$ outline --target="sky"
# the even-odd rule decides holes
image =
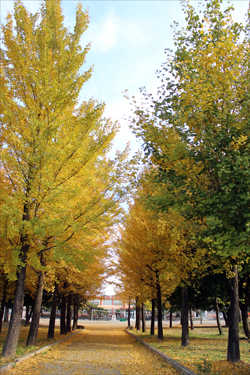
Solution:
[[[83,67],[84,71],[94,64],[94,69],[92,77],[84,86],[81,94],[83,99],[93,98],[106,103],[105,116],[119,121],[121,125],[121,130],[115,141],[114,149],[124,150],[126,142],[130,142],[133,151],[139,147],[139,143],[135,139],[129,129],[128,118],[131,113],[131,107],[128,100],[124,98],[124,91],[128,90],[129,96],[140,97],[139,87],[146,86],[148,92],[155,94],[160,83],[155,74],[156,70],[160,68],[165,59],[164,48],[174,49],[172,24],[174,20],[179,22],[179,26],[185,26],[185,16],[182,11],[180,0],[144,1],[129,0],[123,1],[87,0],[81,1],[84,10],[89,9],[90,23],[82,38],[81,43],[83,47],[91,41],[91,49],[87,56],[86,63]],[[78,1],[72,0],[61,0],[62,6],[65,17],[65,26],[73,29],[75,20],[75,13]],[[248,1],[244,0],[231,1],[235,5],[234,20],[243,22],[248,6]],[[0,0],[0,18],[3,23],[7,12],[13,9],[13,0]],[[40,1],[31,0],[22,2],[30,12],[38,11]],[[199,1],[189,1],[192,5],[197,6]],[[227,1],[223,1],[223,7],[227,6]]]
[[[91,49],[87,56],[86,64],[82,67],[85,71],[94,64],[94,69],[92,77],[84,86],[80,96],[84,99],[93,98],[106,103],[105,116],[119,121],[122,129],[115,140],[114,149],[123,150],[129,141],[133,152],[138,148],[139,144],[129,129],[129,123],[128,118],[131,113],[131,107],[128,100],[124,98],[124,91],[128,90],[129,97],[134,96],[139,99],[140,95],[139,88],[145,86],[149,93],[155,94],[160,83],[156,76],[156,71],[165,60],[164,48],[174,49],[172,23],[177,20],[181,28],[185,26],[185,17],[179,0],[145,1],[128,0],[124,1],[120,0],[107,1],[103,0],[88,0],[81,1],[84,10],[88,8],[90,19],[89,27],[82,37],[81,43],[83,47],[91,41]],[[73,30],[75,19],[75,13],[78,1],[72,0],[62,0],[61,2],[65,18],[65,26]],[[233,19],[238,22],[244,22],[248,6],[248,0],[237,0],[232,2],[235,8]],[[13,10],[13,0],[0,0],[0,22],[4,22],[7,12]],[[39,8],[40,0],[22,1],[29,12],[36,12]],[[198,1],[190,1],[191,5],[198,6]],[[222,8],[227,7],[227,1],[223,1]],[[107,288],[106,292],[111,293],[113,288]]]

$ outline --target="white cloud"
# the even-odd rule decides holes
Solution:
[[[137,26],[131,22],[124,21],[121,17],[116,16],[113,11],[110,11],[102,23],[98,22],[94,23],[90,23],[90,26],[88,36],[92,42],[92,50],[105,53],[109,51],[114,47],[120,43],[124,44],[124,43],[128,42],[134,44],[142,43],[145,39],[144,35],[141,29]]]
[[[118,23],[116,18],[115,17],[113,12],[110,12],[107,16],[103,23],[101,25],[100,23],[92,24],[89,31],[89,36],[92,41],[92,50],[96,51],[107,52],[114,46],[117,44],[118,40]]]

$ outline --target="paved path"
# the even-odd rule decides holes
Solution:
[[[86,324],[86,329],[80,333],[65,341],[44,354],[32,358],[27,362],[20,364],[14,369],[9,372],[9,374],[42,375],[48,374],[59,375],[77,375],[81,374],[92,375],[159,375],[171,374],[175,375],[180,374],[163,360],[136,341],[134,338],[124,331],[125,327],[118,324],[93,324]]]

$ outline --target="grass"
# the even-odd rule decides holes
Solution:
[[[29,328],[30,327],[26,327],[22,326],[19,338],[17,351],[15,357],[7,359],[0,357],[0,366],[1,366],[14,360],[14,359],[45,346],[58,340],[66,336],[64,335],[60,335],[60,331],[59,327],[55,327],[55,334],[54,339],[47,339],[48,327],[49,326],[41,325],[39,327],[37,340],[36,345],[37,346],[32,346],[26,347],[26,341],[28,336]],[[2,332],[0,335],[0,350],[1,352],[7,335],[8,325],[7,323],[3,323]]]
[[[157,335],[151,336],[148,331],[144,333],[137,331],[133,332],[145,341],[163,352],[167,355],[190,369],[200,375],[206,374],[215,375],[250,375],[250,358],[249,354],[250,346],[250,342],[244,338],[244,334],[242,328],[240,328],[240,345],[241,361],[234,365],[226,361],[227,355],[228,327],[223,328],[223,335],[219,335],[217,327],[209,326],[196,326],[193,331],[189,331],[190,337],[190,345],[187,347],[181,347],[181,326],[176,326],[172,328],[164,328],[164,340],[158,342]]]

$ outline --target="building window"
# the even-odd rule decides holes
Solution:
[[[100,300],[99,299],[95,299],[95,300],[90,301],[90,303],[95,305],[99,305]]]
[[[114,305],[122,305],[122,301],[116,300],[114,300]]]
[[[103,301],[103,305],[112,305],[112,300],[103,300],[102,303]]]

